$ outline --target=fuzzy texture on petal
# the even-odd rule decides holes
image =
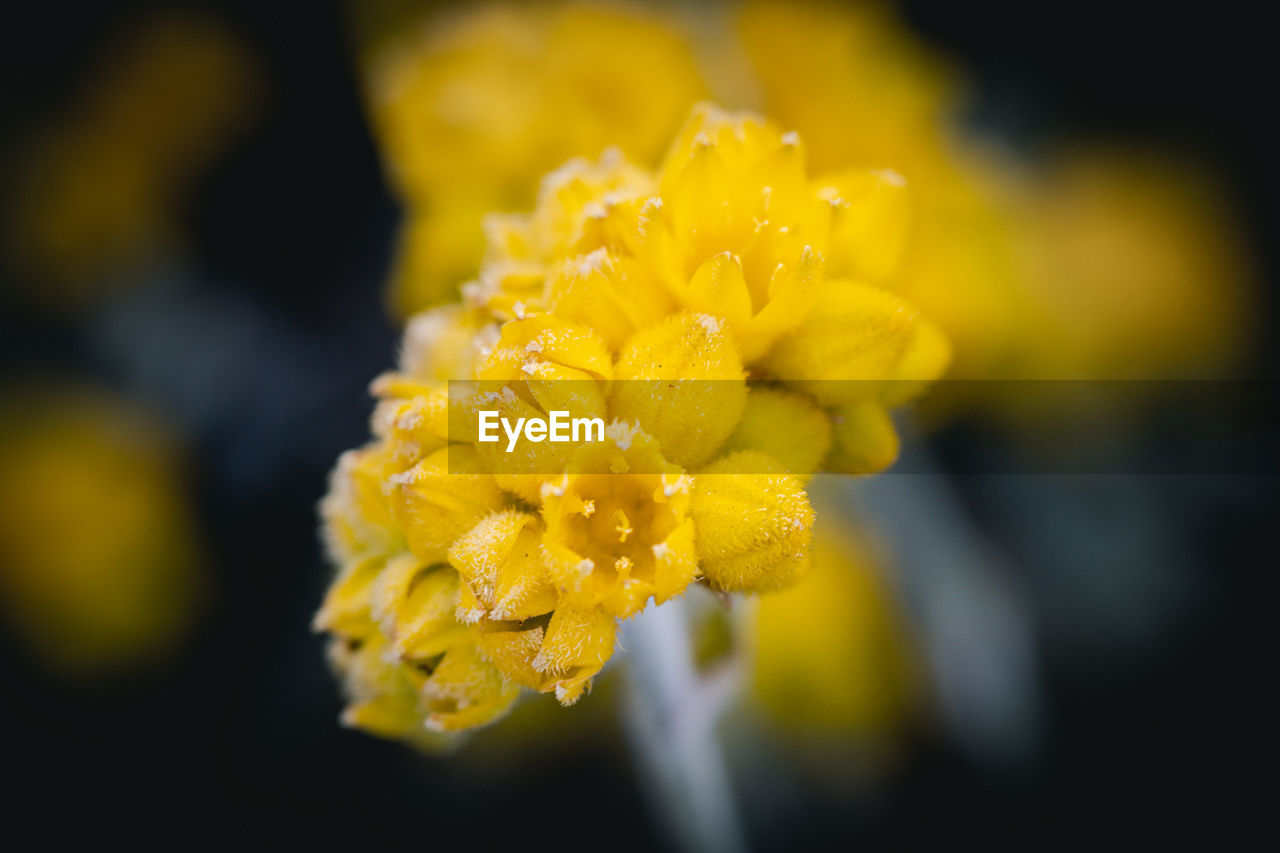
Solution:
[[[832,213],[830,243],[827,255],[827,276],[880,284],[889,281],[898,269],[910,235],[912,204],[906,180],[891,169],[843,172],[819,181],[818,196],[830,205]]]
[[[800,479],[783,472],[779,464],[758,451],[738,451],[715,462],[695,477],[691,510],[697,529],[697,548],[704,576],[715,588],[733,592],[760,592],[780,588],[798,579],[807,565],[814,514]]]
[[[917,312],[900,298],[885,291],[847,281],[826,281],[820,289],[821,310],[814,312],[798,327],[775,346],[764,363],[771,375],[795,385],[810,393],[823,405],[834,405],[872,398],[879,393],[884,381],[892,378],[915,332]]]
[[[536,516],[514,510],[504,510],[487,516],[455,542],[449,553],[449,561],[459,572],[467,588],[459,606],[459,620],[469,623],[485,618],[499,621],[526,618],[549,612],[556,605],[556,597],[541,557],[541,524]]]
[[[820,469],[832,442],[832,428],[828,415],[807,396],[789,390],[759,386],[751,388],[743,415],[724,447],[725,452],[744,450],[759,451],[778,461],[786,472],[803,476],[811,474]]]
[[[481,464],[475,450],[467,445],[452,445],[437,451],[409,470],[391,479],[392,497],[396,517],[402,526],[409,549],[426,563],[443,562],[450,545],[484,516],[501,508],[505,502],[504,494],[493,477],[481,472]]]
[[[616,366],[612,404],[615,417],[634,421],[659,442],[667,459],[684,466],[694,466],[710,458],[731,433],[742,415],[747,393],[741,360],[722,320],[712,315],[687,312],[671,317],[661,325],[641,332],[628,342]]]

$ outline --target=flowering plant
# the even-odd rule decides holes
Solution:
[[[574,160],[547,177],[531,214],[487,218],[488,256],[479,279],[463,288],[465,301],[416,316],[407,330],[401,369],[375,381],[374,442],[342,457],[322,509],[331,553],[341,570],[315,622],[333,635],[332,656],[352,698],[347,721],[388,736],[467,728],[499,717],[524,686],[575,703],[614,652],[617,623],[700,582],[724,593],[756,593],[784,587],[806,571],[814,517],[804,480],[820,468],[865,475],[890,465],[898,445],[887,411],[944,370],[948,356],[944,338],[900,298],[866,283],[903,244],[905,185],[895,173],[850,172],[815,181],[807,177],[802,140],[755,116],[699,106],[653,175],[609,151],[597,162]],[[526,420],[569,408],[607,422],[602,441],[577,444],[526,443],[518,454],[479,440],[465,419],[480,404]]]

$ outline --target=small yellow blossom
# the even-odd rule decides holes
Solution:
[[[611,441],[583,447],[569,464],[566,474],[543,489],[542,512],[547,528],[544,540],[544,562],[563,600],[586,607],[598,607],[616,619],[624,619],[639,612],[651,597],[657,605],[682,592],[698,573],[693,546],[694,530],[690,514],[690,479],[680,467],[665,461],[654,438],[616,422],[608,434]]]
[[[697,478],[691,511],[698,529],[697,548],[703,574],[714,587],[731,592],[764,592],[789,585],[807,568],[814,515],[800,480],[783,472],[780,465],[758,451],[738,451],[707,467]]]
[[[343,721],[381,736],[403,738],[425,746],[433,743],[425,731],[446,731],[479,725],[501,715],[512,705],[519,691],[480,653],[477,638],[460,626],[455,613],[461,586],[455,568],[425,560],[409,552],[386,490],[382,489],[378,477],[391,477],[376,448],[345,453],[333,475],[329,493],[321,507],[331,557],[342,569],[315,618],[315,628],[331,633],[330,660],[343,681],[349,700]]]

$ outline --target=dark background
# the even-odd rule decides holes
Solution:
[[[267,70],[267,105],[254,130],[207,174],[185,213],[200,279],[181,289],[194,324],[192,364],[223,328],[250,329],[241,360],[222,366],[218,417],[195,418],[190,400],[177,406],[193,434],[193,469],[210,561],[218,569],[216,593],[180,664],[158,676],[95,686],[63,684],[28,663],[11,637],[0,640],[0,756],[9,791],[0,797],[0,824],[11,843],[25,830],[44,842],[115,838],[172,844],[245,843],[507,846],[549,833],[560,843],[645,848],[659,843],[624,752],[610,734],[563,747],[515,771],[475,770],[463,758],[432,760],[336,726],[340,697],[308,624],[329,576],[318,548],[314,507],[336,454],[365,440],[368,405],[364,384],[393,360],[397,339],[380,303],[397,207],[387,194],[357,96],[343,7],[329,2],[267,3],[204,3],[245,37]],[[1030,765],[1001,772],[975,762],[936,736],[922,730],[905,762],[878,797],[855,808],[823,800],[783,837],[763,837],[769,849],[826,843],[1059,845],[1252,836],[1267,819],[1274,793],[1273,716],[1261,699],[1274,675],[1270,598],[1259,588],[1275,569],[1273,482],[1265,478],[1249,487],[1259,498],[1204,521],[1192,546],[1209,557],[1202,607],[1158,653],[1132,666],[1100,669],[1045,655],[1046,738]],[[980,83],[977,117],[1032,146],[1049,137],[1128,136],[1201,156],[1222,173],[1250,231],[1269,296],[1276,260],[1277,193],[1273,40],[1265,7],[1217,3],[1196,7],[1077,0],[1057,3],[905,3],[906,18],[929,40],[964,64]],[[0,113],[8,125],[0,151],[69,92],[107,36],[156,3],[10,3],[0,28]],[[0,297],[0,349],[7,372],[50,371],[164,397],[173,388],[125,357],[100,357],[103,332],[23,310],[6,290]],[[1265,333],[1249,375],[1274,377],[1274,343]],[[158,309],[141,296],[132,316]]]

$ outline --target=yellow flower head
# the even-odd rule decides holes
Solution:
[[[813,571],[805,583],[759,600],[752,614],[752,677],[755,701],[786,734],[815,737],[825,750],[821,758],[830,761],[830,747],[851,739],[867,746],[889,746],[897,735],[903,734],[921,708],[919,661],[901,606],[884,576],[884,569],[870,543],[819,525],[813,548]]]
[[[886,408],[901,402],[946,367],[946,341],[900,298],[849,278],[886,262],[870,247],[902,239],[904,190],[897,176],[855,172],[816,182],[807,176],[801,139],[755,116],[729,114],[710,106],[698,108],[653,174],[609,150],[598,161],[572,160],[545,179],[532,212],[487,219],[488,253],[478,279],[464,288],[465,305],[437,308],[411,321],[399,371],[375,381],[374,442],[340,459],[324,509],[331,553],[341,570],[316,623],[337,636],[335,656],[353,702],[347,718],[382,733],[399,734],[414,720],[439,728],[459,728],[492,720],[507,708],[521,685],[574,703],[613,654],[618,623],[701,582],[725,593],[763,592],[786,586],[807,571],[814,514],[803,484],[822,466],[868,474],[891,464],[898,445]],[[485,440],[477,420],[486,411],[510,422],[543,422],[558,410],[599,424],[597,438],[558,444],[529,432]],[[826,257],[835,258],[839,276],[827,276]]]
[[[1094,147],[1075,149],[1055,159],[1038,192],[1028,199],[1029,241],[1027,278],[1038,286],[1041,314],[1026,330],[1027,372],[1035,377],[1124,379],[1203,377],[1229,368],[1249,344],[1248,307],[1256,298],[1250,261],[1221,189],[1208,175],[1174,159],[1149,151]]]
[[[808,144],[811,161],[821,169],[861,167],[892,171],[910,177],[913,199],[911,234],[901,248],[902,260],[883,281],[943,329],[956,350],[950,377],[967,379],[1048,378],[1150,378],[1211,374],[1230,364],[1248,333],[1247,306],[1254,298],[1249,267],[1220,194],[1204,177],[1154,152],[1075,150],[1039,173],[957,126],[966,82],[879,3],[755,0],[740,5],[733,16],[762,110],[800,132]],[[954,393],[971,393],[982,386],[977,383],[955,387]]]
[[[452,297],[459,282],[474,274],[483,243],[479,220],[486,212],[521,209],[530,202],[535,179],[575,155],[595,157],[608,146],[617,145],[646,166],[658,157],[691,103],[705,92],[690,46],[671,21],[655,12],[618,4],[559,3],[543,4],[490,3],[475,11],[429,20],[408,36],[371,47],[364,62],[368,102],[394,187],[408,204],[409,218],[402,237],[393,301],[402,317]]]
[[[177,205],[196,177],[248,122],[258,97],[258,71],[243,42],[217,22],[187,13],[170,13],[145,22],[109,51],[67,110],[37,137],[13,174],[17,180],[11,198],[6,199],[10,231],[5,240],[20,264],[43,288],[37,295],[50,302],[78,303],[127,268],[173,247]]]
[[[741,419],[743,400],[730,381],[745,375],[793,384],[826,408],[875,401],[900,402],[911,379],[932,380],[945,369],[950,352],[943,336],[900,297],[864,283],[888,265],[882,247],[903,245],[909,221],[905,181],[898,174],[867,169],[815,180],[808,177],[801,137],[754,116],[700,106],[675,140],[660,170],[651,179],[612,152],[595,164],[576,159],[544,181],[537,208],[531,214],[490,219],[488,260],[478,280],[463,290],[470,305],[503,320],[545,313],[591,327],[616,358],[614,380],[698,379],[722,380],[720,404],[697,412],[697,423],[677,423],[678,408],[643,410],[641,383],[621,383],[613,402],[659,440],[669,459],[684,465],[704,464]],[[713,424],[713,413],[725,413],[723,424]]]
[[[77,392],[54,395],[10,397],[0,411],[0,608],[7,623],[35,654],[70,675],[89,677],[161,657],[177,643],[192,620],[200,584],[196,537],[174,441],[164,428],[111,400]]]

